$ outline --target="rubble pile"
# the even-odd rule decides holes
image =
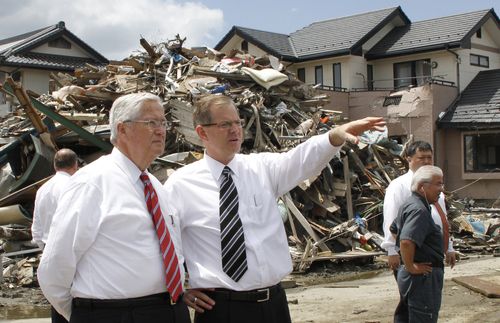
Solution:
[[[223,93],[232,97],[245,124],[242,152],[285,152],[313,135],[325,132],[347,119],[338,112],[324,109],[330,98],[300,81],[272,56],[255,57],[235,50],[227,55],[206,47],[188,48],[182,46],[185,40],[177,36],[174,40],[152,45],[144,39],[139,40],[144,50],[121,61],[113,61],[105,66],[87,66],[71,75],[62,73],[50,75],[60,89],[50,94],[27,93],[16,81],[8,80],[0,89],[17,100],[19,104],[14,112],[0,120],[0,224],[8,227],[15,223],[29,228],[36,189],[53,174],[52,157],[57,148],[69,147],[77,153],[85,164],[110,151],[108,113],[113,101],[120,96],[131,93],[145,91],[157,94],[164,102],[168,124],[165,153],[152,164],[151,171],[163,182],[170,172],[201,157],[202,146],[192,126],[193,103],[205,94]],[[387,134],[375,134],[367,133],[358,145],[345,145],[342,150],[318,176],[305,181],[278,201],[289,235],[290,248],[296,271],[303,272],[315,261],[373,257],[382,253],[381,247],[382,203],[385,189],[391,180],[407,171],[406,161],[400,157],[401,145],[387,139]],[[26,237],[24,247],[29,246],[30,237]],[[0,236],[3,241],[10,241],[6,236]]]

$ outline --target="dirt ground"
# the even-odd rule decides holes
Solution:
[[[386,269],[371,273],[372,277],[340,282],[333,282],[306,287],[301,287],[287,290],[288,299],[293,322],[298,323],[371,322],[392,322],[392,316],[399,297],[397,290],[397,286],[392,273]],[[445,268],[445,284],[439,322],[453,322],[457,323],[470,322],[500,322],[500,299],[487,298],[451,281],[453,277],[477,275],[500,275],[500,257],[484,256],[460,261],[454,269]]]
[[[373,322],[392,322],[392,315],[398,300],[397,287],[394,278],[385,266],[384,258],[377,258],[373,264],[340,264],[318,263],[312,272],[305,275],[293,275],[288,278],[298,283],[299,287],[286,289],[293,323],[297,323]],[[466,260],[461,260],[453,270],[445,268],[445,285],[443,293],[443,303],[440,313],[440,322],[500,322],[500,299],[490,299],[457,284],[450,279],[454,277],[486,274],[491,276],[500,275],[500,258],[489,256],[473,256]],[[49,306],[38,288],[15,288],[4,283],[0,295],[0,321],[20,323],[49,323]]]

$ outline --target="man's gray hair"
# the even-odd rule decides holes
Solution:
[[[411,191],[413,192],[417,192],[420,185],[420,184],[427,183],[431,183],[434,176],[435,177],[436,176],[443,177],[443,173],[441,169],[439,167],[430,165],[426,165],[421,167],[413,174],[411,185]]]
[[[144,102],[149,101],[153,101],[157,102],[162,105],[161,99],[156,95],[150,93],[144,92],[140,92],[122,96],[115,100],[110,111],[109,116],[109,122],[111,134],[110,136],[110,140],[113,145],[116,141],[117,135],[117,127],[118,123],[130,120],[134,120],[140,116],[142,108]]]

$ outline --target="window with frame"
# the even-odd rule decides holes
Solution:
[[[247,52],[248,52],[248,42],[245,40],[244,39],[241,43],[241,50]]]
[[[323,85],[323,67],[321,66],[315,66],[315,83],[316,85],[319,84]]]
[[[374,89],[373,82],[374,84],[373,75],[373,65],[369,64],[367,66],[367,87],[369,91],[372,91]]]
[[[481,37],[482,39],[482,32],[480,27],[476,32],[476,37],[480,39]]]
[[[297,78],[301,81],[305,83],[305,68],[298,68],[297,71]]]
[[[424,84],[431,79],[431,64],[430,59],[422,59],[424,60],[408,61],[409,62],[394,63],[393,67],[394,81],[394,88],[397,89],[410,86],[420,86]]]
[[[489,57],[475,54],[470,54],[470,63],[472,66],[489,67]]]
[[[500,172],[500,133],[480,133],[476,134],[468,134],[464,135],[464,172],[467,173],[496,172]]]
[[[61,37],[54,39],[49,41],[48,44],[49,47],[65,49],[71,49],[71,43],[65,39]]]
[[[342,88],[341,75],[341,63],[334,63],[332,67],[333,71],[333,85],[334,89],[338,89]]]

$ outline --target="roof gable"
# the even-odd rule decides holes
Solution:
[[[218,51],[222,48],[236,35],[250,42],[269,53],[287,60],[298,61],[319,58],[339,54],[348,54],[361,48],[362,43],[381,29],[393,19],[397,17],[402,25],[411,23],[399,6],[395,7],[346,17],[331,19],[314,23],[289,35],[270,32],[235,26],[231,29],[215,47]]]
[[[500,127],[500,69],[480,71],[476,76],[462,93],[460,99],[453,105],[439,122],[440,127],[457,128],[471,128],[476,129],[493,127]]]
[[[410,25],[395,28],[389,33],[369,51],[364,55],[368,59],[372,59],[402,55],[424,51],[442,49],[456,47],[461,47],[465,48],[469,47],[470,38],[475,31],[491,17],[498,23],[498,18],[492,9],[490,10],[483,10],[462,14],[421,21],[414,22]]]
[[[23,63],[25,65],[29,65],[30,51],[35,48],[45,44],[50,41],[62,37],[66,38],[73,42],[85,51],[96,63],[108,63],[107,59],[67,29],[66,28],[64,22],[61,21],[57,24],[30,32],[5,39],[0,40],[0,63],[9,64],[9,62],[19,61],[19,58],[24,58]],[[60,57],[56,57],[57,55],[53,55],[57,61],[60,61]],[[45,55],[48,60],[51,55]],[[46,67],[50,67],[49,63]],[[38,61],[35,65],[38,65]]]
[[[403,24],[410,24],[409,20],[399,7],[395,7],[356,15],[316,22],[306,27],[291,34],[290,36],[298,58],[317,58],[320,56],[328,56],[337,53],[349,54],[364,41],[379,30],[387,23],[395,17],[399,16]]]
[[[233,36],[237,35],[267,52],[275,56],[287,59],[295,57],[294,51],[288,35],[284,34],[270,32],[237,26],[234,26],[219,43],[215,47],[216,50],[220,50]]]

